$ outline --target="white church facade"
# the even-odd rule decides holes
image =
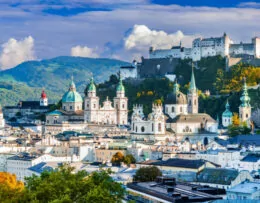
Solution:
[[[152,112],[148,115],[147,119],[144,115],[143,110],[143,106],[141,105],[135,105],[133,108],[133,112],[131,120],[132,121],[131,126],[131,132],[132,134],[145,135],[164,135],[165,133],[165,116],[163,112],[163,105],[153,104],[152,107]]]
[[[175,81],[173,92],[166,97],[165,102],[165,113],[167,114],[168,118],[166,122],[166,129],[172,129],[176,135],[188,135],[200,133],[217,133],[218,127],[218,122],[214,120],[211,116],[205,113],[198,113],[199,104],[198,101],[198,91],[196,87],[194,74],[192,69],[190,85],[187,96],[179,90],[179,85]]]

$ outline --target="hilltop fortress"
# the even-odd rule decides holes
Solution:
[[[260,38],[256,37],[253,38],[251,43],[245,43],[241,42],[238,44],[234,44],[230,37],[225,33],[221,37],[201,38],[194,39],[192,43],[192,48],[186,48],[181,45],[181,41],[179,46],[174,46],[170,49],[155,49],[152,47],[150,47],[149,54],[149,59],[168,58],[193,59],[191,60],[195,61],[199,61],[204,57],[220,55],[224,57],[226,56],[235,57],[245,56],[249,56],[253,58],[260,58]]]

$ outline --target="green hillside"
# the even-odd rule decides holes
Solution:
[[[67,89],[72,76],[77,86],[78,91],[83,94],[83,91],[89,81],[92,72],[96,82],[101,82],[107,79],[109,75],[117,73],[119,71],[119,67],[123,65],[128,65],[127,62],[111,59],[100,59],[76,57],[63,56],[47,60],[25,62],[11,69],[0,72],[0,103],[3,105],[11,105],[15,104],[20,100],[34,100],[39,99],[40,93],[42,88],[46,89],[50,101],[57,101]]]

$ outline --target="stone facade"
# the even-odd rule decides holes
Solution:
[[[137,105],[133,107],[132,121],[131,126],[131,130],[133,134],[148,135],[146,134],[159,135],[164,135],[165,133],[165,117],[163,111],[163,107],[160,105],[153,104],[152,111],[153,112],[148,115],[148,118],[145,118],[143,112],[143,108],[141,105],[137,106]]]
[[[253,38],[251,43],[244,43],[234,44],[230,37],[225,34],[220,37],[202,38],[198,38],[193,40],[192,44],[192,48],[186,48],[181,46],[174,46],[170,49],[160,50],[161,49],[156,50],[152,47],[150,48],[149,53],[150,59],[159,58],[170,58],[191,59],[194,61],[198,61],[202,58],[210,56],[214,56],[218,55],[225,56],[234,56],[249,55],[255,58],[260,58],[260,38]]]

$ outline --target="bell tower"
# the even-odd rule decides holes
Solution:
[[[191,114],[197,114],[198,112],[198,92],[196,86],[194,74],[193,67],[193,63],[192,65],[192,71],[190,85],[188,92],[188,96],[187,94],[188,100],[188,113]]]
[[[239,117],[241,122],[245,122],[249,125],[250,124],[251,114],[251,109],[250,100],[251,100],[249,96],[248,95],[246,80],[246,78],[244,78],[244,83],[242,91],[242,94],[240,98],[241,103],[239,107]]]
[[[40,102],[40,106],[48,106],[48,100],[47,95],[44,90],[42,90]]]
[[[114,99],[114,108],[116,109],[117,113],[117,124],[122,125],[127,125],[128,121],[128,99],[129,98],[125,97],[125,89],[122,79],[120,74],[120,77],[119,82],[116,89],[116,97]]]

